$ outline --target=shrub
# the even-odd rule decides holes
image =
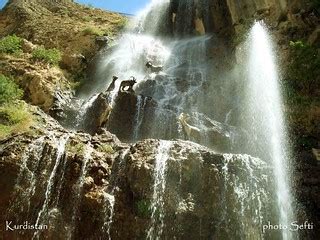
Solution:
[[[12,79],[0,74],[0,104],[8,103],[14,100],[20,99],[23,95],[23,92],[18,86]]]
[[[287,83],[289,87],[304,94],[308,94],[312,95],[319,87],[320,75],[320,56],[319,52],[317,48],[309,45],[301,41],[295,41],[297,42],[290,41],[290,56],[291,60],[287,74],[286,79]]]
[[[75,154],[84,154],[85,150],[85,145],[82,143],[70,142],[70,144],[68,144],[67,149],[67,151],[72,153]]]
[[[5,104],[0,107],[0,139],[4,138],[10,134],[14,134],[23,132],[28,130],[32,124],[33,123],[33,119],[32,114],[28,111],[26,103],[19,101],[18,102],[14,102],[8,103]]]
[[[0,53],[14,54],[15,53],[21,52],[22,50],[21,51],[22,38],[18,37],[15,35],[10,35],[5,37],[0,40]]]
[[[33,58],[36,60],[42,61],[49,64],[56,65],[61,61],[61,54],[59,50],[55,48],[51,49],[46,49],[43,47],[37,47],[32,53]]]
[[[92,27],[88,27],[86,28],[82,31],[84,35],[91,35],[102,36],[103,34],[104,33],[100,30],[96,28]]]
[[[93,19],[89,16],[84,16],[80,18],[83,19],[81,20],[88,22],[92,20]]]
[[[99,144],[99,148],[98,146],[99,151],[104,152],[109,154],[113,154],[115,152],[112,146],[108,144]]]

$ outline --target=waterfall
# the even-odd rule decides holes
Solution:
[[[290,227],[293,217],[292,201],[290,193],[289,175],[290,163],[291,165],[289,142],[287,136],[279,79],[280,81],[279,72],[276,65],[276,60],[274,48],[268,32],[265,26],[260,22],[256,22],[251,30],[248,41],[249,55],[248,66],[247,101],[246,106],[248,119],[245,120],[250,124],[248,127],[254,139],[252,139],[253,145],[257,150],[256,154],[263,158],[271,160],[273,167],[275,182],[275,186],[278,200],[279,218],[279,223],[274,223]],[[282,235],[284,239],[293,239],[292,233],[288,230],[283,230]]]
[[[97,93],[93,95],[88,99],[85,99],[81,101],[81,106],[79,111],[76,117],[76,118],[75,125],[74,123],[75,128],[79,128],[81,125],[85,116],[85,115],[90,107],[91,107],[95,100],[98,98],[99,94]]]
[[[144,116],[144,109],[147,102],[147,98],[143,98],[143,96],[139,95],[137,96],[136,113],[134,124],[133,137],[134,142],[135,140],[136,142],[139,138],[140,131]]]
[[[69,138],[68,134],[67,136],[63,136],[60,138],[58,143],[56,157],[55,161],[54,166],[49,177],[46,189],[45,195],[45,199],[43,203],[40,211],[39,211],[35,225],[38,225],[42,223],[47,218],[49,210],[48,207],[49,207],[49,203],[52,197],[54,197],[53,194],[53,187],[56,174],[59,166],[64,159],[65,146]],[[33,239],[39,239],[39,234],[41,233],[37,230],[34,234]],[[58,195],[60,194],[55,194]]]
[[[111,186],[111,190],[105,189],[104,196],[105,203],[104,204],[104,223],[102,227],[103,232],[107,234],[109,240],[111,240],[111,227],[113,220],[114,214],[115,198],[114,194],[119,180],[119,176],[120,172],[124,166],[125,162],[125,159],[128,154],[130,149],[125,149],[120,155],[120,159],[117,166],[112,166],[114,175],[113,183],[112,181]]]
[[[251,166],[258,166],[264,163],[257,159],[252,159],[247,155],[238,155],[224,154],[224,160],[225,162],[222,168],[222,173],[224,180],[224,212],[222,218],[222,222],[227,222],[235,216],[238,220],[238,225],[235,229],[233,225],[231,227],[234,231],[235,236],[243,236],[244,239],[264,239],[264,235],[262,228],[263,223],[267,220],[263,217],[267,217],[265,211],[264,206],[268,201],[268,197],[266,194],[265,189],[259,187],[264,180],[264,176],[259,175]],[[241,163],[242,174],[239,170],[236,175],[233,169],[234,169],[235,165]],[[235,196],[233,201],[230,196]],[[238,202],[235,205],[232,201]],[[254,161],[253,165],[250,161]],[[225,197],[229,194],[229,198]]]
[[[109,218],[105,221],[104,228],[106,228],[106,233],[108,237],[109,240],[111,240],[111,225],[113,221],[114,210],[115,202],[115,198],[114,196],[107,193],[105,193],[104,197],[106,201],[107,208],[109,211]],[[111,191],[113,195],[114,193],[114,189]],[[107,212],[105,209],[106,214],[107,216]]]
[[[14,214],[18,217],[21,212],[29,212],[30,208],[30,199],[33,194],[35,190],[36,182],[37,180],[35,174],[35,168],[38,164],[42,154],[45,145],[44,143],[45,137],[40,137],[32,142],[28,147],[23,154],[21,159],[22,163],[22,166],[19,173],[14,189],[14,196],[13,200],[10,205],[6,215],[10,215]],[[33,158],[32,165],[28,167],[29,161],[32,155]],[[29,185],[25,186],[26,182]]]
[[[155,159],[154,180],[153,193],[151,207],[151,224],[147,234],[147,239],[161,239],[162,232],[164,225],[164,197],[166,182],[166,165],[169,158],[170,149],[172,146],[172,142],[162,140],[159,145]]]
[[[76,226],[76,218],[78,215],[78,210],[80,202],[82,191],[88,167],[88,164],[91,159],[91,157],[93,150],[91,143],[88,143],[85,149],[83,162],[82,163],[81,169],[80,176],[76,184],[75,191],[74,196],[75,194],[75,200],[73,203],[72,209],[71,228],[72,228],[70,232],[68,233],[70,234],[69,239],[71,239],[73,233]]]

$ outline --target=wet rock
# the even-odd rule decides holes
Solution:
[[[85,191],[89,191],[94,185],[94,179],[91,177],[87,177],[86,179],[85,177],[84,186]]]
[[[84,129],[90,133],[93,134],[95,133],[108,122],[110,114],[112,110],[112,108],[108,102],[108,96],[104,94],[101,93],[94,102],[91,107],[87,110],[84,121]]]
[[[171,143],[169,154],[166,165],[163,201],[163,209],[158,211],[164,211],[164,224],[161,237],[170,239],[176,237],[187,239],[197,239],[201,228],[201,236],[205,238],[229,236],[237,236],[242,234],[240,229],[228,229],[216,227],[210,223],[233,225],[236,218],[237,212],[241,212],[237,197],[236,188],[232,179],[238,179],[238,186],[254,179],[259,187],[243,193],[249,195],[244,204],[249,204],[250,201],[255,201],[251,194],[266,190],[268,197],[261,199],[262,204],[261,213],[268,215],[272,208],[271,198],[272,194],[268,188],[271,179],[266,178],[270,171],[266,164],[261,160],[242,155],[223,155],[217,154],[199,145],[188,142],[176,141]],[[115,196],[116,200],[114,225],[122,229],[126,226],[127,232],[112,231],[118,239],[125,239],[129,237],[139,238],[151,228],[150,212],[144,212],[144,206],[150,206],[155,200],[153,190],[155,178],[157,151],[160,142],[156,140],[146,140],[132,146],[128,156],[124,159],[126,167],[120,172],[119,192]],[[248,211],[240,219],[251,221],[253,217],[258,219],[260,215],[251,215]],[[249,233],[243,233],[253,236],[259,236],[259,230]],[[227,216],[224,223],[220,223],[222,215]],[[141,226],[141,222],[149,219],[147,223]],[[238,209],[231,213],[228,209]],[[200,222],[199,226],[195,226],[194,222]],[[249,168],[253,170],[249,175]],[[122,218],[122,214],[126,216],[126,219]],[[128,202],[124,206],[123,202]]]
[[[101,47],[99,48],[103,47],[106,47],[110,41],[110,38],[107,36],[97,36],[95,39],[96,43]]]

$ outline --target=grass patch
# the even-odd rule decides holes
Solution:
[[[86,21],[84,22],[88,22],[92,21],[92,18],[89,16],[83,16],[82,18],[81,16],[81,20]]]
[[[85,28],[82,32],[85,36],[90,35],[101,36],[105,33],[104,32],[97,28],[93,27],[89,27]]]
[[[13,102],[7,103],[1,106],[0,109],[0,139],[3,139],[8,136],[12,134],[16,134],[28,131],[34,120],[32,115],[29,111],[26,103],[19,101],[15,101]]]
[[[306,95],[313,95],[319,89],[320,85],[320,55],[318,49],[305,43],[302,41],[295,41],[297,42],[290,41],[290,57],[291,61],[287,73],[286,80],[286,84],[289,90],[294,90]]]
[[[19,37],[15,35],[11,35],[4,37],[1,39],[0,40],[0,53],[13,54],[17,54],[21,52],[22,52],[21,46],[22,44],[22,38]]]
[[[0,104],[3,104],[8,103],[15,100],[21,99],[22,95],[23,97],[23,92],[14,81],[13,79],[0,74]]]
[[[74,154],[82,154],[84,153],[86,148],[85,149],[85,144],[82,143],[70,142],[70,144],[68,144],[66,149],[67,149],[68,152],[70,152]]]
[[[46,49],[43,47],[37,47],[32,53],[32,55],[33,59],[47,63],[53,65],[58,65],[58,64],[61,60],[61,52],[57,49],[56,48],[50,49]]]

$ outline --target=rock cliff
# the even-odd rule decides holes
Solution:
[[[224,89],[205,83],[201,85],[201,73],[195,76],[192,84],[186,86],[183,74],[175,79],[157,76],[162,81],[172,82],[178,93],[165,105],[160,100],[166,90],[151,79],[147,79],[135,89],[136,93],[120,92],[111,107],[110,95],[101,93],[83,115],[82,131],[67,130],[47,114],[51,115],[65,123],[67,113],[75,124],[80,106],[71,106],[70,100],[74,95],[74,83],[79,83],[80,78],[90,86],[89,78],[84,76],[91,70],[93,56],[110,41],[115,40],[125,21],[121,15],[77,4],[72,1],[11,0],[0,14],[0,37],[15,34],[23,38],[22,52],[16,55],[0,54],[0,73],[13,76],[24,91],[24,100],[33,105],[27,108],[35,120],[28,130],[10,135],[0,140],[0,213],[0,224],[9,219],[16,223],[27,220],[39,224],[49,223],[49,230],[11,233],[0,227],[0,235],[7,239],[30,239],[35,236],[41,239],[99,239],[103,236],[113,239],[143,239],[158,236],[168,239],[230,239],[256,239],[263,236],[267,239],[277,239],[279,235],[271,233],[263,235],[257,226],[261,225],[260,213],[274,221],[274,192],[270,187],[273,183],[269,177],[271,169],[265,161],[243,154],[230,154],[239,151],[242,142],[246,142],[246,133],[228,124],[222,117],[232,103],[225,103]],[[269,25],[281,56],[281,63],[285,73],[292,62],[290,41],[305,41],[319,54],[319,10],[308,1],[242,0],[171,0],[163,31],[178,38],[212,33],[219,41],[209,43],[209,51],[202,57],[215,68],[211,73],[220,76],[225,69],[230,70],[230,63],[237,63],[236,52],[242,47],[241,42],[254,19],[264,19]],[[298,220],[312,219],[317,227],[320,221],[319,176],[319,166],[311,152],[312,147],[320,148],[319,129],[317,125],[319,117],[319,85],[315,85],[313,94],[298,92],[299,98],[293,103],[286,103],[286,111],[289,115],[290,133],[295,144],[294,181],[294,191],[299,204]],[[198,115],[191,116],[190,125],[197,127],[193,118],[203,120],[205,127],[211,127],[210,143],[207,147],[201,146],[201,140],[183,141],[183,132],[178,119],[181,111],[169,104],[179,102],[181,96],[195,86],[203,92],[213,91],[214,97],[206,102],[209,109],[214,101],[220,104],[215,116],[220,122]],[[33,60],[32,51],[42,45],[48,48],[58,48],[62,53],[62,61],[56,66]],[[318,227],[314,232],[304,232],[300,235],[305,239],[316,239],[320,232]],[[201,92],[186,99],[187,104],[201,96]],[[243,206],[258,206],[259,213],[253,212]],[[211,62],[212,56],[219,56],[219,63]],[[232,230],[229,225],[240,227]]]
[[[0,175],[2,192],[0,200],[2,222],[10,218],[15,224],[27,218],[29,222],[48,223],[50,228],[44,231],[30,231],[21,235],[21,231],[9,232],[2,228],[0,234],[7,239],[27,239],[33,236],[52,239],[62,239],[71,234],[77,239],[94,239],[100,236],[109,236],[113,239],[144,238],[148,232],[157,231],[164,215],[166,223],[162,237],[192,239],[199,235],[206,238],[230,236],[230,230],[236,238],[244,234],[249,238],[261,235],[260,229],[252,225],[257,231],[247,233],[240,229],[232,230],[224,227],[232,221],[250,222],[252,218],[259,220],[259,215],[242,208],[242,204],[235,201],[235,196],[240,188],[243,192],[243,204],[255,204],[262,203],[259,209],[266,213],[272,211],[271,194],[266,192],[271,180],[267,178],[269,169],[263,161],[246,155],[218,154],[194,143],[181,141],[170,141],[148,140],[129,145],[123,144],[113,135],[107,132],[93,136],[83,133],[66,131],[54,120],[33,106],[30,110],[38,117],[39,122],[32,127],[32,131],[10,137],[1,141]],[[163,186],[163,201],[158,213],[151,206],[157,190],[154,186],[158,180]],[[158,171],[160,160],[166,160],[165,179],[154,179],[154,172]],[[245,184],[253,181],[255,187],[248,189]],[[170,228],[173,223],[182,231],[174,231]],[[160,214],[159,219],[153,223],[154,214]],[[232,185],[231,179],[237,179],[237,186]],[[191,227],[192,222],[199,222],[198,226]],[[162,151],[167,151],[167,156],[161,156]],[[169,147],[162,149],[161,146],[165,143]],[[230,209],[239,209],[231,212]]]

